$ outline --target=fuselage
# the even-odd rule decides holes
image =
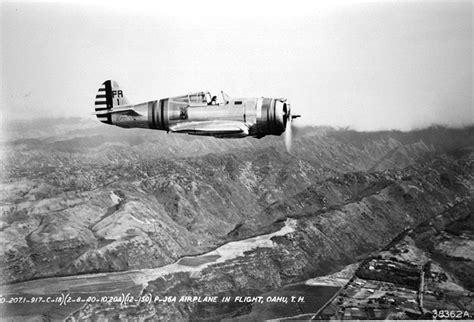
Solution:
[[[112,114],[112,124],[127,128],[146,128],[198,135],[209,135],[219,137],[244,137],[249,135],[259,137],[270,134],[279,135],[285,131],[284,109],[286,105],[285,101],[281,99],[259,98],[242,98],[230,99],[222,103],[213,105],[205,101],[199,102],[187,100],[187,95],[178,97],[156,100],[131,106],[140,115],[132,115],[117,113]]]
[[[284,132],[290,116],[290,107],[286,100],[281,98],[230,98],[222,92],[222,99],[217,102],[217,96],[211,97],[209,92],[198,92],[190,94],[154,100],[138,104],[129,104],[118,84],[109,80],[104,82],[97,92],[95,106],[96,114],[101,122],[125,128],[144,128],[197,135],[205,135],[223,138],[239,138],[249,136],[260,138],[266,135],[280,135]]]

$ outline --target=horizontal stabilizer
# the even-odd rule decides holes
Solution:
[[[109,110],[100,111],[93,114],[99,116],[104,116],[114,114],[119,114],[131,116],[141,116],[141,114],[136,111],[133,107],[128,107],[130,108],[119,108],[121,109],[116,108]]]

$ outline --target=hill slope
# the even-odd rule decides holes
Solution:
[[[446,208],[472,198],[472,148],[466,138],[473,138],[473,127],[460,130],[437,128],[407,133],[395,132],[360,133],[326,128],[300,128],[291,155],[285,151],[281,138],[269,137],[261,139],[224,140],[165,134],[157,131],[119,129],[82,120],[66,120],[57,125],[49,123],[47,132],[41,123],[11,125],[3,144],[0,239],[2,243],[0,266],[6,283],[43,278],[91,273],[154,269],[175,263],[181,258],[210,252],[227,243],[279,231],[289,217],[295,220],[292,233],[272,238],[273,248],[256,248],[243,256],[207,265],[198,275],[170,272],[170,279],[149,280],[144,292],[164,296],[163,289],[180,294],[257,294],[312,277],[327,274],[356,261],[381,248],[401,232],[437,215]],[[155,304],[154,315],[164,318],[188,318],[199,311],[200,317],[230,316],[246,305],[209,306],[192,304],[172,306],[165,310]],[[129,314],[138,310],[132,306],[122,309]]]

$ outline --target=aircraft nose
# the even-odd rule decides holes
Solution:
[[[291,104],[287,103],[286,99],[278,99],[275,105],[276,113],[279,117],[283,124],[283,132],[286,127],[288,121],[290,117],[290,105]]]

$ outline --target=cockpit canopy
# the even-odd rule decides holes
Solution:
[[[229,96],[222,91],[217,95],[213,95],[208,91],[197,92],[171,98],[175,102],[186,103],[190,106],[215,105],[227,104],[229,101]]]

